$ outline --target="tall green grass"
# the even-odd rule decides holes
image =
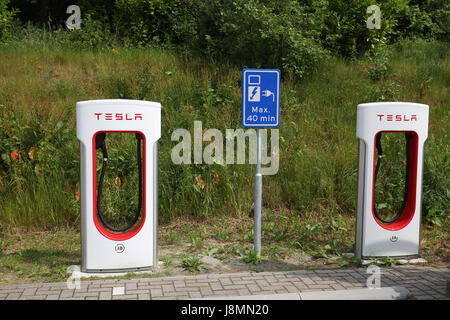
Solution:
[[[195,217],[225,215],[252,215],[254,165],[193,165],[174,165],[171,160],[171,149],[177,144],[169,139],[176,128],[185,128],[193,134],[194,120],[202,121],[204,129],[217,128],[224,134],[227,128],[241,128],[241,69],[231,65],[189,57],[168,48],[128,48],[114,45],[96,50],[78,49],[68,43],[62,35],[43,34],[15,41],[0,47],[0,226],[49,227],[57,225],[78,225],[80,212],[79,187],[79,145],[75,131],[75,103],[82,100],[123,98],[159,101],[162,105],[162,135],[159,145],[159,199],[161,220],[166,221],[178,216]],[[332,211],[352,216],[356,211],[357,169],[356,107],[358,103],[378,101],[409,101],[430,104],[430,128],[426,150],[423,195],[425,211],[433,222],[440,223],[448,216],[450,182],[443,173],[449,170],[448,134],[449,130],[449,70],[448,43],[415,41],[406,41],[390,49],[380,76],[372,77],[375,66],[369,57],[349,61],[338,58],[327,60],[311,78],[300,81],[287,75],[283,76],[281,96],[280,167],[278,174],[263,178],[263,206],[275,210],[282,208],[327,214]],[[134,146],[124,156],[134,165]],[[136,190],[130,187],[130,198],[136,197]]]

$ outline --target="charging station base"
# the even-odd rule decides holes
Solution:
[[[160,261],[159,260],[157,268],[150,268],[146,270],[133,271],[133,270],[126,271],[106,272],[81,272],[81,265],[72,265],[67,269],[67,273],[71,274],[72,278],[79,278],[77,279],[86,278],[90,278],[94,277],[98,278],[102,278],[119,277],[129,275],[130,273],[138,275],[151,275],[157,273],[164,262]]]

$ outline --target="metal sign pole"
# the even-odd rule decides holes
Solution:
[[[243,81],[242,90],[242,125],[245,127],[257,127],[257,162],[255,180],[254,207],[254,252],[259,256],[261,253],[261,226],[262,204],[262,184],[261,161],[261,134],[260,127],[278,127],[280,120],[280,81],[281,77],[280,70],[276,69],[243,69],[242,77]]]
[[[261,220],[262,198],[262,185],[261,162],[261,132],[259,127],[257,130],[257,159],[255,181],[254,206],[255,206],[254,211],[254,250],[258,257],[261,253]]]

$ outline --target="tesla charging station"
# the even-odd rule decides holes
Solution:
[[[80,141],[81,163],[81,204],[82,272],[106,272],[150,269],[158,263],[157,242],[157,142],[161,135],[161,104],[154,102],[131,100],[91,100],[76,103],[77,136]],[[107,167],[108,159],[107,148],[108,136],[114,133],[134,133],[136,137],[139,178],[138,203],[133,220],[126,226],[119,228],[115,228],[107,222],[102,213],[101,202],[104,173]],[[101,172],[98,177],[96,154],[98,149],[102,150],[103,160]]]
[[[356,243],[356,254],[357,258],[380,257],[400,257],[415,256],[419,255],[420,239],[421,203],[424,144],[428,135],[428,125],[429,109],[428,105],[414,103],[385,102],[361,104],[357,106],[357,136],[359,140],[359,169]],[[405,133],[405,147],[406,163],[403,206],[391,219],[385,219],[378,214],[376,203],[384,199],[375,199],[375,188],[378,171],[383,165],[382,136],[394,132]]]

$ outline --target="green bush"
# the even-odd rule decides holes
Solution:
[[[80,8],[81,13],[82,17],[88,14],[94,19],[103,22],[101,23],[106,23],[110,24],[113,20],[116,13],[115,4],[116,0],[98,0],[94,1],[88,0],[77,0],[76,3],[73,0],[73,4],[77,4]]]
[[[183,17],[187,17],[192,0],[115,0],[115,7],[116,9],[114,17],[115,24],[119,29],[121,35],[126,38],[131,39],[133,43],[140,45],[144,45],[154,41],[159,42],[166,42],[172,39],[173,33],[172,29],[177,27],[175,26],[182,21]]]
[[[81,29],[76,29],[69,31],[70,33],[69,40],[71,45],[80,48],[90,48],[95,49],[108,47],[112,45],[114,41],[114,35],[110,34],[109,26],[97,20],[92,19],[91,14],[87,14],[82,16],[81,25]]]
[[[7,41],[10,36],[10,28],[17,11],[16,9],[8,9],[9,0],[0,0],[0,43]]]
[[[315,15],[307,10],[296,1],[247,1],[243,0],[233,1],[220,0],[218,1],[196,1],[192,10],[192,18],[176,29],[177,38],[182,39],[193,49],[208,56],[219,58],[226,57],[241,66],[256,67],[276,67],[295,74],[301,76],[315,68],[318,62],[326,56],[326,51],[322,49],[318,40],[319,32]]]
[[[377,81],[382,79],[386,77],[390,72],[391,68],[389,64],[390,56],[390,52],[387,46],[382,46],[374,50],[371,50],[365,54],[368,61],[368,74],[369,78],[373,81]]]
[[[421,0],[410,0],[408,6],[402,8],[399,13],[398,23],[397,24],[394,31],[396,37],[415,37],[428,38],[449,39],[450,13],[450,2],[443,0],[429,0],[425,1]]]
[[[79,47],[98,47],[109,46],[114,39],[127,44],[142,46],[158,44],[177,45],[185,48],[190,52],[214,59],[227,60],[240,67],[276,67],[301,78],[311,73],[330,52],[348,57],[352,57],[373,51],[377,52],[386,45],[406,37],[439,38],[448,39],[450,4],[444,0],[335,0],[331,1],[321,0],[256,0],[252,1],[242,0],[103,0],[95,1],[81,0],[77,3],[81,8],[82,30],[76,30],[70,34],[70,41]],[[24,21],[62,27],[67,16],[65,12],[67,1],[46,0],[50,8],[38,10],[35,1],[19,0],[16,4],[24,13],[19,17]],[[377,5],[381,12],[381,28],[372,30],[367,27],[367,21],[370,15],[367,10],[370,5]],[[8,22],[12,12],[6,9],[7,0],[0,0],[0,12],[7,12]],[[0,41],[2,33],[2,25],[0,21]]]
[[[380,0],[376,1],[370,0],[337,0],[335,1],[330,1],[327,7],[327,14],[324,20],[325,27],[323,35],[323,42],[325,47],[333,51],[346,56],[350,56],[367,51],[372,48],[375,48],[388,42],[393,32],[399,13],[407,7],[408,0]],[[368,29],[366,22],[370,15],[367,11],[367,8],[372,5],[377,5],[380,9],[380,16],[381,22],[380,29]]]

